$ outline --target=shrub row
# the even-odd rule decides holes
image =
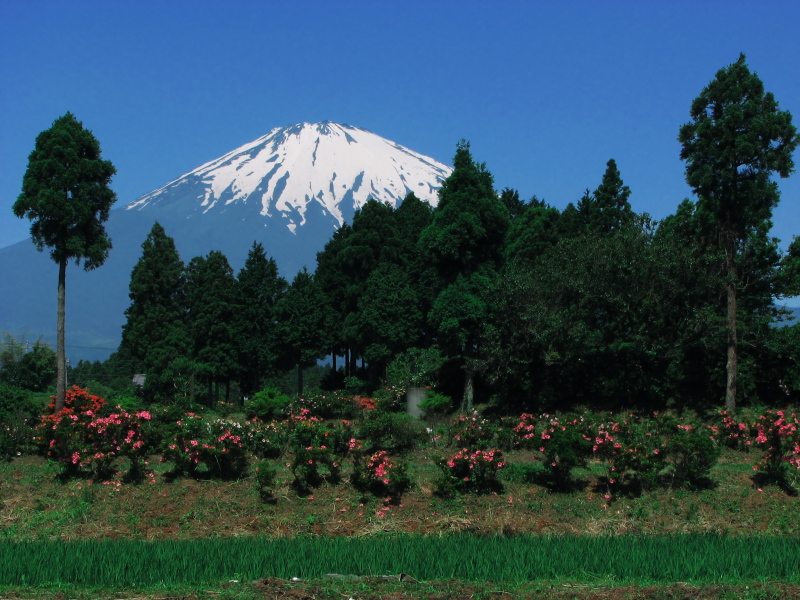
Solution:
[[[154,480],[145,458],[160,452],[162,461],[172,464],[172,474],[237,479],[246,475],[251,456],[264,460],[289,455],[294,487],[306,491],[325,482],[339,482],[343,461],[352,461],[351,483],[361,490],[395,500],[412,485],[402,455],[426,438],[434,445],[453,445],[457,451],[436,461],[442,474],[435,484],[438,494],[481,493],[501,490],[500,473],[505,465],[504,450],[526,450],[540,469],[539,481],[558,490],[570,489],[575,468],[586,466],[589,460],[599,460],[607,467],[603,482],[611,493],[636,493],[661,485],[697,488],[709,483],[708,477],[719,456],[721,445],[761,452],[753,467],[758,478],[784,484],[800,467],[800,436],[797,416],[779,411],[766,411],[744,421],[720,411],[718,422],[708,425],[695,418],[656,414],[644,416],[603,414],[523,415],[493,422],[475,412],[425,432],[406,414],[375,410],[368,399],[358,399],[363,414],[356,427],[348,419],[322,419],[300,404],[284,421],[209,419],[172,408],[158,411],[128,411],[74,386],[67,392],[64,410],[53,415],[53,404],[36,429],[35,439],[43,455],[61,464],[67,477],[88,471],[96,479],[118,478],[129,481]],[[275,482],[274,468],[262,461],[256,471],[260,494],[268,499]]]

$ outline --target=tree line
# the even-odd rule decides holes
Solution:
[[[724,400],[730,410],[739,402],[785,403],[797,399],[800,382],[797,360],[800,338],[797,327],[774,327],[784,317],[775,300],[800,294],[800,240],[795,238],[784,253],[769,232],[779,192],[773,176],[788,177],[794,170],[792,155],[800,139],[787,111],[783,111],[742,57],[721,70],[691,105],[690,121],[680,128],[681,156],[696,199],[680,201],[674,213],[659,222],[632,209],[631,195],[613,158],[596,186],[562,211],[535,196],[525,202],[515,189],[497,190],[487,165],[474,161],[469,143],[458,142],[451,176],[443,183],[435,210],[410,193],[397,208],[371,199],[328,240],[312,273],[303,268],[290,283],[280,276],[274,260],[255,242],[240,273],[235,275],[224,255],[216,250],[183,264],[168,233],[156,222],[143,245],[142,256],[132,272],[121,351],[142,364],[147,376],[143,391],[151,400],[170,401],[183,396],[228,397],[233,383],[244,396],[256,392],[279,373],[308,366],[329,355],[340,381],[357,376],[373,388],[386,380],[389,364],[420,349],[436,347],[445,359],[439,370],[439,387],[470,409],[475,398],[492,399],[510,410],[575,406],[653,409],[664,406],[704,406]]]

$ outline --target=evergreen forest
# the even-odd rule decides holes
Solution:
[[[236,274],[221,251],[183,261],[165,228],[155,222],[130,277],[130,303],[119,350],[106,361],[71,366],[68,380],[107,397],[137,394],[146,402],[189,404],[240,403],[267,388],[287,393],[340,389],[371,394],[381,390],[401,392],[408,386],[431,386],[451,400],[453,409],[488,403],[500,413],[552,410],[657,410],[669,407],[699,410],[719,406],[796,404],[800,390],[800,331],[781,307],[784,299],[800,295],[800,239],[794,237],[785,252],[770,234],[772,209],[780,199],[775,176],[790,176],[798,137],[788,112],[783,112],[742,58],[721,71],[691,106],[691,120],[678,131],[692,199],[677,199],[673,214],[659,221],[634,210],[636,191],[628,188],[613,157],[581,196],[560,211],[535,195],[526,201],[517,190],[497,185],[487,165],[476,160],[467,141],[457,143],[451,176],[443,183],[435,209],[410,193],[397,208],[371,199],[329,238],[314,264],[287,281],[259,242],[254,242],[243,268]],[[42,391],[42,378],[31,375],[27,363],[41,361],[46,349],[39,343],[30,357],[7,339],[0,374],[4,385]],[[145,374],[142,387],[132,388],[133,374]]]

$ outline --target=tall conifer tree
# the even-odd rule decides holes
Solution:
[[[706,221],[708,234],[715,239],[724,254],[726,277],[727,315],[727,378],[725,402],[729,411],[736,407],[738,350],[737,321],[737,294],[744,284],[739,263],[748,241],[765,227],[769,229],[772,212],[780,197],[778,186],[771,178],[773,173],[786,178],[794,171],[793,152],[800,141],[790,113],[779,109],[773,94],[765,92],[761,79],[748,68],[742,53],[737,62],[718,71],[715,78],[692,103],[690,113],[692,121],[681,126],[678,138],[682,145],[681,156],[686,162],[686,179],[698,197],[698,214]]]
[[[239,273],[236,286],[238,310],[235,316],[234,328],[239,352],[239,364],[241,371],[241,391],[247,395],[260,390],[263,377],[276,373],[278,358],[278,349],[276,305],[288,287],[285,279],[279,276],[278,268],[274,258],[267,258],[262,244],[254,242],[243,267]]]
[[[127,321],[123,327],[122,346],[128,349],[134,358],[143,362],[146,372],[144,391],[149,398],[160,401],[170,401],[178,394],[190,367],[188,357],[188,337],[186,331],[186,307],[184,265],[180,258],[173,239],[167,235],[163,227],[156,221],[142,246],[142,255],[132,271],[129,289],[131,304],[125,312]]]
[[[65,328],[66,266],[69,260],[82,261],[85,270],[91,270],[103,264],[111,248],[111,242],[102,224],[108,219],[111,206],[116,200],[116,194],[108,187],[116,170],[111,162],[101,158],[100,143],[69,111],[54,122],[51,128],[38,135],[23,180],[21,193],[13,206],[13,212],[18,218],[26,217],[32,221],[31,236],[38,250],[42,251],[45,245],[51,249],[51,258],[59,265],[57,313],[57,391],[54,410],[59,411],[63,407],[66,380]]]
[[[468,142],[462,140],[457,146],[453,173],[444,181],[439,193],[439,204],[434,212],[433,221],[423,232],[420,238],[420,246],[438,275],[441,287],[429,316],[430,321],[451,357],[458,357],[464,362],[465,379],[462,409],[471,409],[473,390],[474,360],[478,357],[480,329],[488,314],[489,290],[502,264],[503,245],[509,225],[509,211],[494,191],[492,174],[484,166],[473,160]]]

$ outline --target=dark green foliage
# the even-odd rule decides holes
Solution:
[[[4,338],[0,344],[0,384],[16,387],[26,390],[37,392],[44,392],[55,383],[56,371],[56,353],[46,344],[38,339],[29,349],[27,342],[23,345],[9,334],[4,334]]]
[[[281,364],[285,370],[298,366],[298,394],[303,395],[302,376],[302,368],[310,366],[319,358],[323,357],[326,353],[325,325],[326,321],[325,299],[321,289],[311,274],[305,268],[298,273],[287,291],[276,305],[276,311],[280,344]]]
[[[219,383],[228,383],[237,375],[238,367],[233,324],[236,311],[235,279],[226,257],[220,251],[211,251],[207,257],[194,257],[186,269],[186,279],[188,314],[188,327],[191,340],[190,344],[193,367],[198,378],[209,386],[209,396],[219,400]]]
[[[523,214],[526,210],[527,207],[524,201],[520,200],[519,191],[508,188],[504,188],[500,195],[500,199],[507,209],[510,220],[512,221]],[[538,201],[535,196],[532,201],[538,204]]]
[[[557,243],[561,236],[558,230],[559,214],[557,209],[544,206],[530,206],[520,214],[512,221],[508,234],[504,251],[506,265],[514,265],[519,262],[534,263],[548,248]]]
[[[52,126],[38,135],[34,150],[30,155],[20,194],[13,206],[13,213],[20,218],[28,218],[31,222],[31,237],[38,250],[49,247],[52,259],[59,265],[57,324],[57,383],[56,406],[60,410],[64,401],[66,366],[64,332],[65,328],[65,275],[67,262],[74,259],[78,263],[83,262],[84,270],[91,270],[104,264],[112,243],[102,224],[108,219],[111,206],[117,198],[108,185],[116,171],[111,162],[102,159],[99,141],[69,112],[54,122]]]
[[[240,388],[243,394],[250,394],[259,390],[264,379],[275,375],[277,371],[279,346],[276,308],[279,300],[286,290],[288,284],[278,273],[278,268],[274,258],[267,258],[262,245],[255,242],[238,276],[236,288],[238,309],[236,313],[234,326],[238,351],[238,361],[241,373]]]
[[[346,323],[347,337],[355,341],[358,347],[363,349],[363,356],[370,364],[385,365],[390,358],[409,346],[415,345],[421,341],[423,323],[417,295],[405,272],[397,265],[390,263],[383,263],[372,272],[363,287],[363,292],[358,301],[358,312],[349,314]]]
[[[111,162],[102,159],[99,141],[69,112],[54,122],[51,128],[37,135],[35,150],[31,153],[22,185],[22,192],[13,206],[14,215],[32,220],[31,235],[38,249],[51,248],[51,257],[57,263],[70,260],[84,261],[84,267],[88,270],[102,265],[112,245],[102,225],[108,218],[111,205],[116,201],[116,195],[108,186],[116,171]]]
[[[363,440],[365,452],[375,452],[379,450],[386,450],[393,453],[398,453],[410,450],[416,447],[419,441],[420,434],[416,427],[415,419],[404,413],[396,413],[383,410],[374,410],[366,412],[357,433],[357,438]]]
[[[423,401],[420,403],[419,408],[422,410],[425,417],[429,417],[445,415],[451,412],[454,408],[452,399],[448,396],[439,393],[433,390],[428,390]]]
[[[678,140],[682,143],[681,158],[686,161],[686,179],[698,197],[698,214],[710,243],[716,244],[724,257],[725,283],[727,298],[727,360],[726,405],[729,411],[736,406],[738,362],[737,292],[748,282],[745,274],[741,272],[740,259],[747,251],[746,246],[754,235],[766,237],[773,209],[779,201],[778,185],[771,177],[773,173],[787,178],[794,170],[792,154],[800,139],[789,112],[778,110],[778,104],[773,95],[766,92],[760,78],[750,71],[742,54],[737,62],[720,70],[714,79],[692,103],[690,114],[692,121],[681,126]]]
[[[493,316],[482,339],[488,355],[487,367],[494,376],[504,381],[510,402],[526,399],[535,406],[555,408],[581,404],[589,406],[659,406],[667,402],[708,402],[718,382],[709,377],[721,350],[713,345],[718,326],[718,298],[711,289],[714,273],[704,255],[679,234],[679,222],[673,221],[674,234],[655,234],[648,220],[627,226],[612,236],[588,234],[582,237],[564,239],[549,249],[535,265],[507,270],[496,288]]]
[[[247,419],[257,418],[263,421],[268,421],[274,418],[282,418],[287,416],[287,412],[293,399],[274,388],[267,388],[254,394],[250,402],[247,406]]]
[[[270,461],[262,460],[256,466],[254,470],[256,487],[257,492],[262,502],[269,503],[275,502],[275,498],[274,493],[277,482],[277,471]]]
[[[10,385],[0,384],[0,460],[7,460],[34,451],[34,427],[39,423],[39,419],[45,408],[30,392]]]
[[[187,331],[187,304],[184,265],[179,256],[173,239],[167,235],[163,227],[156,221],[142,246],[142,255],[132,270],[129,295],[131,304],[125,313],[127,319],[123,329],[122,347],[128,350],[133,358],[141,362],[145,369],[144,394],[150,401],[169,402],[186,394],[186,387],[191,368],[188,356],[190,341]]]
[[[145,372],[145,367],[141,362],[132,357],[130,350],[122,344],[119,351],[115,352],[105,361],[90,361],[82,360],[76,365],[69,368],[68,381],[80,387],[88,387],[91,382],[96,382],[113,390],[112,398],[120,394],[131,396],[139,393],[133,382],[133,375]]]
[[[427,386],[432,385],[436,382],[438,370],[442,367],[444,360],[438,347],[434,346],[427,348],[412,347],[397,355],[387,368],[387,383],[400,388]]]
[[[493,190],[493,177],[484,164],[474,163],[468,142],[462,140],[457,147],[452,175],[444,181],[439,193],[439,203],[434,212],[433,221],[423,232],[420,241],[421,249],[430,256],[444,284],[452,283],[460,275],[467,277],[485,265],[495,269],[501,265],[503,243],[509,224],[509,211]]]
[[[556,230],[560,238],[573,238],[581,236],[585,231],[584,222],[580,211],[573,203],[569,203],[560,216],[556,225]]]
[[[634,214],[628,201],[631,192],[629,188],[624,185],[614,159],[609,159],[601,184],[595,191],[590,201],[585,204],[583,212],[588,231],[603,235],[610,235],[620,230],[633,221]]]

